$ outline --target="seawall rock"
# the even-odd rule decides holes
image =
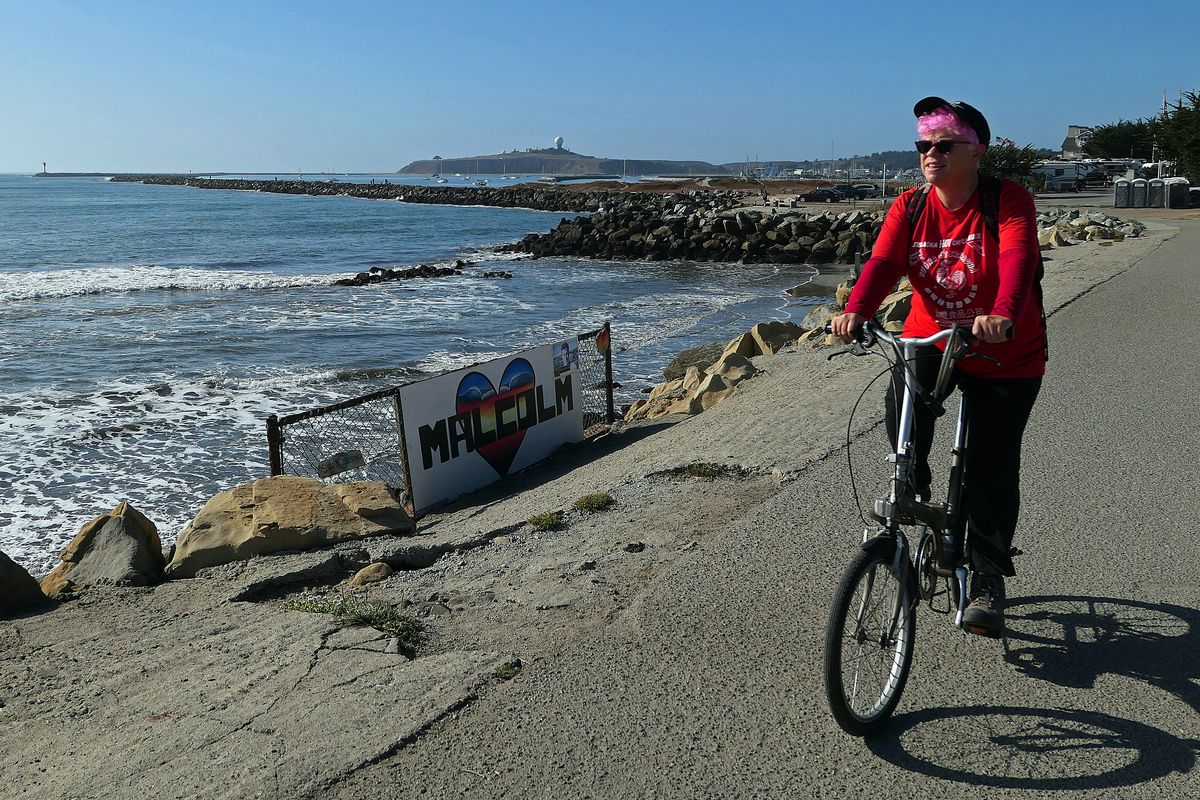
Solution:
[[[854,211],[838,215],[735,209],[729,206],[737,197],[714,198],[711,194],[692,192],[669,195],[630,194],[617,197],[591,216],[562,220],[556,228],[545,234],[530,234],[515,244],[499,247],[499,251],[529,253],[536,257],[567,256],[614,260],[648,260],[735,261],[743,263],[824,264],[837,261],[852,262],[856,256],[870,251],[882,224],[883,212]]]
[[[0,618],[8,618],[45,602],[46,598],[37,581],[4,553],[0,551]]]
[[[61,563],[41,580],[41,589],[49,596],[84,586],[104,584],[146,586],[160,582],[163,576],[164,562],[161,543],[155,525],[127,502],[122,502],[109,512],[95,517],[83,526],[61,554]]]
[[[179,536],[173,558],[165,570],[169,578],[192,577],[201,569],[263,554],[287,550],[305,550],[342,541],[380,535],[409,535],[414,529],[414,523],[386,485],[378,481],[331,485],[309,478],[279,476],[262,479],[215,495]]]

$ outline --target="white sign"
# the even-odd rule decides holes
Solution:
[[[551,345],[545,345],[510,356],[404,386],[400,392],[409,471],[414,508],[419,511],[477,489],[546,458],[564,443],[582,440],[583,423],[577,337]]]

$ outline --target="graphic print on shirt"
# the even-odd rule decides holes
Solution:
[[[943,327],[958,323],[972,322],[976,316],[985,312],[973,304],[980,288],[977,279],[983,256],[983,234],[973,233],[962,238],[934,241],[913,241],[910,264],[916,267],[920,277],[932,276],[932,281],[925,283],[922,292],[926,297],[935,320]]]

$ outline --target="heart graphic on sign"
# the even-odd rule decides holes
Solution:
[[[500,379],[498,390],[487,377],[477,372],[468,373],[459,383],[456,396],[456,409],[459,414],[469,414],[473,418],[478,409],[481,432],[497,432],[501,423],[496,414],[496,403],[527,390],[535,385],[534,371],[529,361],[523,358],[516,358],[507,365]],[[484,445],[477,445],[476,452],[501,476],[507,475],[527,431],[521,428]],[[507,410],[508,416],[517,413],[516,407]]]

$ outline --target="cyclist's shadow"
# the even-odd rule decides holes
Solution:
[[[1093,711],[1005,706],[973,706],[923,710],[897,716],[883,731],[866,741],[876,755],[910,771],[975,785],[1020,789],[1071,790],[1135,785],[1176,772],[1188,772],[1195,766],[1200,741],[1184,739],[1143,723]],[[1123,675],[1169,692],[1195,712],[1200,713],[1200,612],[1186,607],[1129,600],[1059,595],[1011,599],[1006,606],[1005,660],[1028,677],[1071,688],[1091,689],[1101,675]]]
[[[1098,677],[1105,674],[1123,676],[1143,681],[1170,693],[1200,714],[1200,658],[1200,611],[1176,605],[1121,599],[1058,595],[1016,598],[1006,605],[1005,660],[1029,677],[1072,688],[1092,689]]]

